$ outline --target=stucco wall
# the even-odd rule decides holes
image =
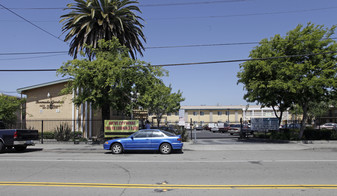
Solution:
[[[34,89],[24,92],[27,96],[26,111],[27,112],[26,117],[27,120],[72,120],[72,94],[61,95],[60,92],[64,87],[65,83],[60,83],[62,84],[57,84],[45,87],[38,88]],[[48,92],[50,96],[48,99]]]

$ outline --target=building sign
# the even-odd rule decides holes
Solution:
[[[126,137],[135,132],[139,130],[139,120],[105,120],[104,126],[105,124],[104,131],[104,137],[108,138],[117,137]]]
[[[256,131],[264,131],[275,130],[279,130],[279,123],[278,118],[251,118],[251,130]]]
[[[40,104],[38,105],[42,108],[40,109],[57,109],[62,106],[59,104],[63,104],[65,102],[63,101],[57,101],[51,100],[49,101],[36,101],[36,104]]]
[[[185,110],[184,109],[180,109],[179,112],[179,126],[185,126]]]
[[[148,111],[146,110],[133,110],[134,119],[141,119],[139,120],[143,119],[147,119],[148,117]]]

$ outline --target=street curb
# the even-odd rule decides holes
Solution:
[[[316,150],[321,149],[328,150],[328,149],[337,151],[337,141],[329,141],[321,140],[319,141],[299,141],[279,142],[255,142],[245,142],[243,141],[234,143],[214,144],[195,143],[192,141],[184,142],[183,150],[190,151],[236,151],[265,150],[275,150],[273,151],[282,150]],[[104,150],[102,144],[91,144],[85,143],[75,144],[72,142],[60,142],[54,143],[45,143],[43,144],[37,143],[34,148],[41,148],[47,150],[64,150],[62,151],[71,150],[81,150],[100,151]]]

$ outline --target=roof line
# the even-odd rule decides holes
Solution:
[[[30,86],[17,89],[17,92],[20,94],[24,92],[25,91],[29,90],[43,87],[52,85],[61,83],[68,82],[73,80],[73,78],[67,78],[65,79],[64,79],[48,82],[35,85]]]

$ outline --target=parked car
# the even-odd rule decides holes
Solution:
[[[4,122],[0,121],[0,128],[1,126],[0,133],[0,153],[4,151],[6,148],[9,149],[13,148],[17,151],[24,151],[27,147],[28,146],[35,145],[35,142],[37,142],[39,138],[38,132],[37,130],[19,129],[2,129],[5,128]]]
[[[136,132],[126,138],[121,138],[109,140],[102,145],[105,150],[111,150],[113,154],[119,154],[125,151],[130,150],[151,150],[158,151],[163,154],[168,154],[175,150],[182,150],[183,145],[182,140],[180,135],[176,135],[172,133],[165,131],[157,129],[144,129]]]
[[[326,123],[320,126],[321,129],[325,129],[336,130],[337,128],[337,124],[335,123]]]
[[[203,130],[206,130],[210,131],[211,129],[212,128],[207,125],[206,124],[203,128],[205,129]]]
[[[211,128],[211,132],[216,133],[214,132],[219,132],[219,127],[217,126],[215,126]]]
[[[301,124],[297,123],[293,123],[291,124],[281,125],[280,128],[285,129],[300,129],[301,128]]]
[[[219,132],[223,133],[228,132],[229,128],[230,130],[230,125],[227,123],[220,123],[218,124],[219,130]]]
[[[229,135],[233,135],[235,134],[239,135],[241,131],[241,124],[233,124],[231,125],[230,126],[230,127],[228,131],[231,134]],[[248,124],[243,124],[242,127],[242,132],[246,134],[253,134],[253,132]]]
[[[196,129],[197,130],[203,130],[204,128],[204,127],[200,125],[201,126],[197,126]]]
[[[229,135],[240,134],[241,129],[241,125],[239,124],[231,124],[229,129],[228,132],[229,133],[231,134]]]

